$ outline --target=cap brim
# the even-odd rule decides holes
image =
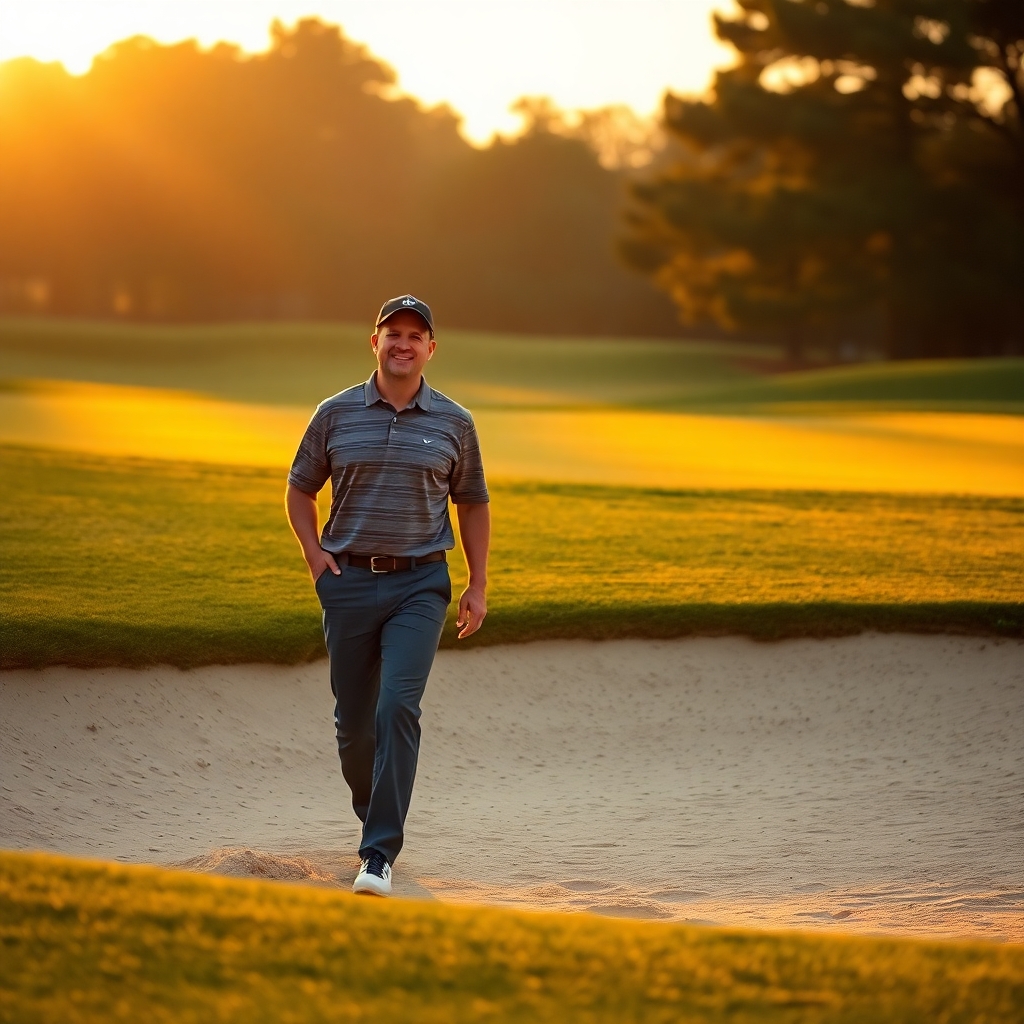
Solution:
[[[400,313],[413,313],[419,317],[432,333],[434,329],[433,326],[425,315],[417,309],[409,307],[403,307],[390,312],[377,321],[375,327],[378,328],[384,323],[392,317]]]

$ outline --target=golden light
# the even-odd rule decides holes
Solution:
[[[316,16],[341,25],[349,37],[362,43],[397,70],[400,88],[427,104],[448,103],[464,117],[463,133],[472,141],[483,144],[496,132],[516,132],[520,120],[508,110],[511,103],[523,95],[548,96],[566,110],[625,103],[643,116],[656,112],[665,88],[686,94],[702,93],[711,82],[714,68],[730,62],[732,52],[713,37],[711,11],[730,8],[728,0],[523,0],[203,0],[0,0],[0,61],[25,54],[44,61],[59,61],[74,74],[86,73],[93,57],[118,40],[141,33],[165,44],[195,37],[204,47],[226,39],[253,53],[267,48],[269,24],[276,18],[289,24],[304,16]]]
[[[491,478],[668,488],[748,488],[874,491],[1020,496],[1024,491],[1021,467],[1024,440],[1018,416],[930,412],[872,412],[750,417],[618,410],[479,410],[475,416]],[[308,420],[309,409],[239,403],[166,389],[44,380],[0,393],[0,443],[71,450],[103,455],[287,467]]]

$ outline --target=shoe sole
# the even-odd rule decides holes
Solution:
[[[385,890],[376,888],[371,884],[362,883],[359,887],[353,886],[353,893],[357,895],[365,895],[385,898],[390,895],[390,886]]]

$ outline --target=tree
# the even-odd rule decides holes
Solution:
[[[602,166],[592,146],[554,131],[552,124],[530,124],[522,137],[477,151],[459,136],[457,116],[447,107],[426,109],[409,97],[394,97],[394,72],[332,25],[308,18],[289,28],[276,25],[270,50],[250,57],[225,44],[204,51],[194,41],[165,47],[143,38],[123,41],[95,60],[89,73],[75,79],[58,66],[23,59],[0,65],[0,313],[32,307],[65,314],[176,320],[287,318],[363,319],[386,296],[412,290],[428,295],[445,325],[509,330],[679,334],[671,304],[647,280],[627,270],[615,257],[614,240],[625,189],[622,172]]]
[[[1006,0],[741,0],[737,18],[716,17],[717,33],[738,50],[739,65],[717,75],[713,99],[705,102],[666,97],[665,124],[683,146],[684,157],[670,170],[637,185],[624,251],[629,261],[653,275],[689,322],[715,321],[727,327],[786,340],[797,355],[808,336],[837,340],[881,326],[882,340],[890,355],[983,354],[1021,345],[1024,280],[1024,139],[1021,132],[1022,54],[1024,50],[1024,5]]]

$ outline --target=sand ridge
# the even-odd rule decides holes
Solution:
[[[395,870],[399,895],[673,920],[1024,940],[1024,643],[976,638],[866,635],[841,639],[760,644],[736,637],[671,641],[552,642],[439,653],[424,702],[422,755],[405,850]],[[358,832],[337,766],[326,663],[292,667],[213,666],[185,673],[175,669],[13,672],[0,675],[2,787],[0,797],[0,845],[341,886],[355,875]]]

